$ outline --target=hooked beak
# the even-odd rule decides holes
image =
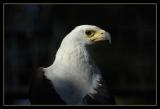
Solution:
[[[105,36],[104,34],[103,38],[104,36],[104,40],[108,40],[110,45],[111,43],[111,36],[109,32],[105,32]]]
[[[106,40],[110,41],[109,42],[110,45],[111,43],[111,37],[110,33],[103,30],[100,30],[95,36],[91,38],[91,41],[96,42]]]

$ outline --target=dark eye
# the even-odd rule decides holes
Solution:
[[[86,32],[85,32],[87,36],[92,37],[95,33],[95,31],[91,30],[86,30]]]

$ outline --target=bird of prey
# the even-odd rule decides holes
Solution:
[[[115,104],[114,98],[112,96],[101,74],[100,70],[96,65],[94,61],[91,57],[91,55],[87,49],[87,46],[90,45],[96,44],[96,42],[105,40],[109,40],[109,43],[111,43],[111,37],[109,33],[102,29],[96,26],[92,25],[82,25],[75,27],[69,34],[64,37],[58,50],[54,61],[53,64],[46,68],[40,67],[34,73],[34,75],[31,83],[30,92],[30,98],[31,104],[40,105],[104,105],[111,104],[109,105]]]

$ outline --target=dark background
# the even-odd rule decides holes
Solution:
[[[4,104],[28,104],[28,95],[29,83],[33,69],[39,66],[46,67],[52,64],[56,52],[63,38],[68,33],[77,25],[90,24],[98,26],[109,32],[112,37],[112,42],[111,46],[106,43],[99,43],[91,47],[91,51],[92,55],[108,83],[115,97],[117,104],[122,105],[126,105],[130,104],[135,105],[141,104],[142,105],[146,104],[147,105],[156,103],[156,32],[156,8],[155,4],[118,4],[120,5],[115,4],[87,5],[88,4],[60,5],[48,4],[44,5],[40,4],[5,4],[4,7],[4,43],[5,56],[4,87]]]

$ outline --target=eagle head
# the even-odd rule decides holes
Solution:
[[[78,42],[82,43],[86,45],[90,45],[95,43],[99,41],[108,40],[110,44],[111,42],[111,37],[109,32],[107,32],[104,30],[96,26],[92,25],[79,25],[81,26],[76,26],[67,36],[66,38],[70,38],[70,39],[75,41]]]

